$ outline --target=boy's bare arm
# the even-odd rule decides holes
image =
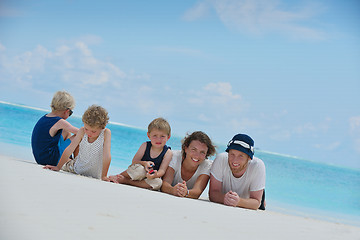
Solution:
[[[104,135],[104,139],[103,156],[103,161],[102,176],[102,180],[108,180],[107,175],[111,160],[111,133],[110,129],[105,129]]]
[[[76,136],[70,144],[64,151],[61,157],[57,166],[46,165],[44,168],[45,169],[50,169],[55,171],[59,171],[66,162],[69,161],[69,157],[75,150],[81,141],[84,134],[84,130],[85,129],[81,128]]]
[[[164,156],[163,160],[158,171],[156,173],[156,177],[160,178],[163,177],[169,165],[173,155],[172,151],[169,149]]]
[[[143,166],[143,161],[141,161],[141,160],[144,155],[146,148],[146,144],[148,143],[144,142],[139,148],[135,155],[134,156],[132,160],[132,164],[142,164]]]
[[[62,129],[67,132],[74,133],[72,134],[77,134],[78,130],[79,130],[78,128],[71,125],[70,123],[63,119],[61,119],[57,122],[50,128],[49,133],[52,138],[58,131],[58,130]]]
[[[76,127],[75,127],[68,122],[68,121],[62,119],[59,121],[63,120],[62,123],[62,129],[63,129],[68,132],[75,134],[77,134],[77,133],[79,129]]]

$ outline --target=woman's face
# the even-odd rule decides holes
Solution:
[[[202,162],[203,162],[206,157],[206,156],[208,149],[207,145],[197,140],[193,140],[188,147],[185,147],[186,159],[194,164],[198,165]]]

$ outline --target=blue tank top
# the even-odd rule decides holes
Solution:
[[[155,158],[151,158],[150,153],[151,145],[152,147],[151,141],[147,141],[147,144],[145,152],[141,160],[142,161],[150,161],[154,162],[155,166],[152,168],[155,170],[159,170],[161,164],[165,154],[166,154],[167,150],[171,148],[166,145],[164,147],[162,152]]]
[[[48,117],[45,115],[40,118],[33,129],[31,141],[33,154],[35,159],[38,164],[47,165],[45,164],[56,166],[60,158],[60,154],[58,145],[60,137],[62,133],[62,129],[57,132],[52,138],[49,133],[50,128],[62,118],[58,117]]]

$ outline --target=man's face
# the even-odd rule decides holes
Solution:
[[[248,161],[251,160],[249,156],[246,154],[240,151],[232,149],[230,149],[228,153],[228,162],[231,170],[234,176],[237,177],[236,175],[241,174],[242,174],[243,170],[246,169]]]

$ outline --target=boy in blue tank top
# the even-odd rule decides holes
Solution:
[[[114,176],[109,176],[109,178],[112,182],[130,185],[148,189],[159,190],[162,185],[162,178],[172,158],[172,152],[166,144],[171,135],[171,129],[169,124],[164,118],[156,118],[149,125],[147,135],[150,140],[142,144],[133,158],[132,163],[126,171]]]
[[[76,134],[78,129],[65,120],[72,115],[75,104],[74,98],[68,93],[64,91],[59,91],[54,94],[51,104],[52,111],[40,118],[34,127],[31,140],[32,149],[34,157],[37,163],[43,165],[52,165],[56,166],[64,150],[71,142],[71,133]]]

